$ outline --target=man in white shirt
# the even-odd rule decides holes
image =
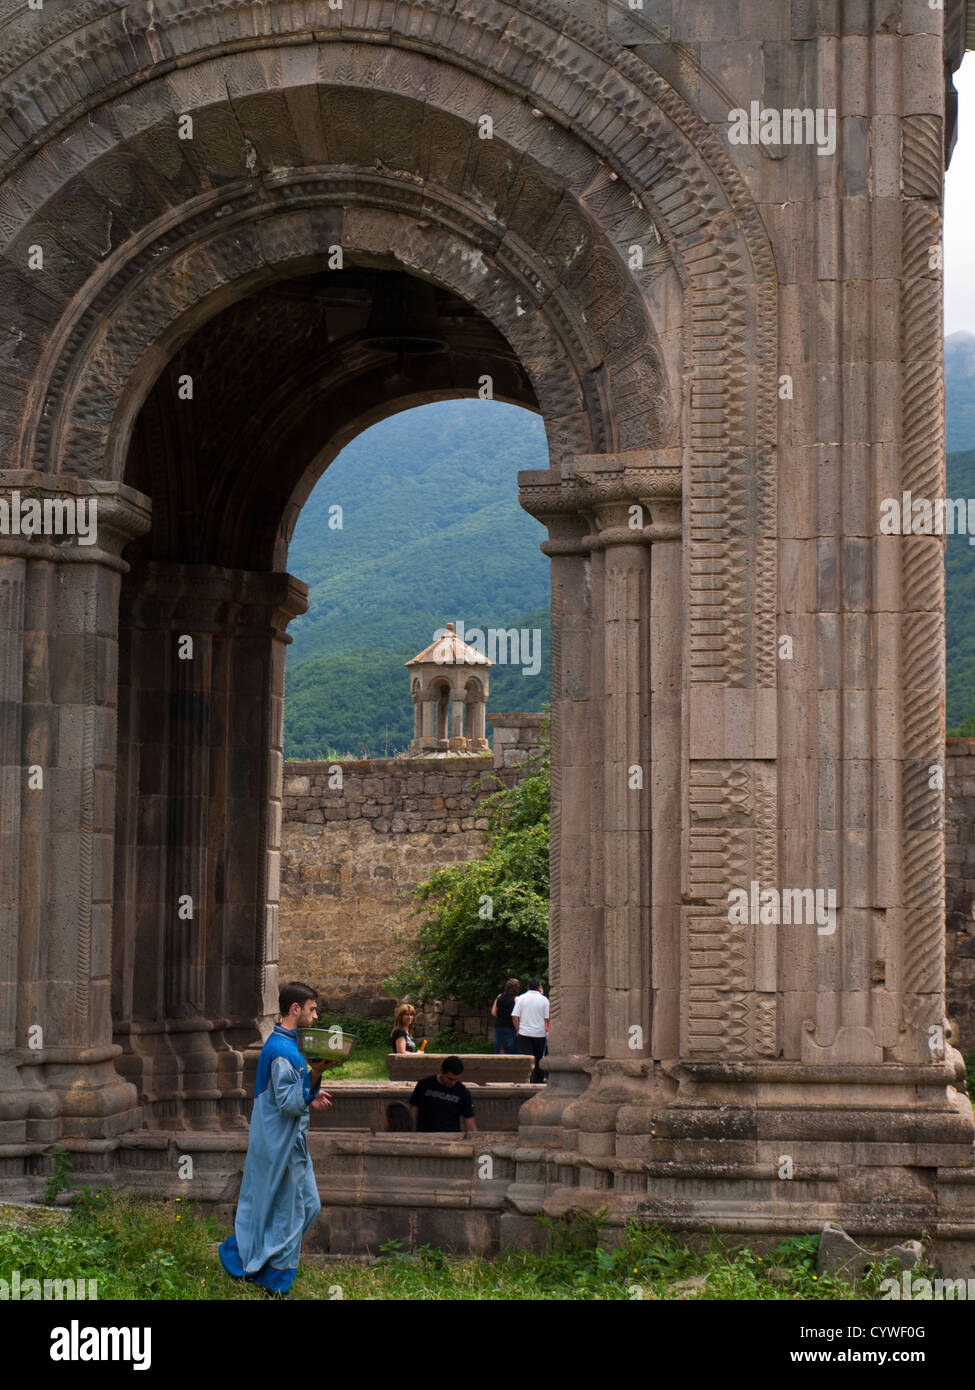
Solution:
[[[540,1083],[547,1080],[539,1065],[546,1049],[550,1010],[549,1001],[541,991],[540,981],[536,978],[528,981],[528,990],[516,999],[512,1012],[512,1022],[517,1034],[518,1051],[524,1055],[533,1055],[535,1060],[530,1079],[531,1083]]]

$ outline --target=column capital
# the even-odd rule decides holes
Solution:
[[[287,572],[254,572],[214,566],[150,561],[145,564],[144,574],[132,601],[131,619],[135,626],[168,630],[188,628],[198,632],[220,633],[232,628],[234,635],[261,636],[268,633],[286,643],[291,641],[285,629],[292,618],[306,611],[308,604],[308,586]]]
[[[595,521],[593,533],[585,539],[589,549],[602,549],[612,545],[648,544],[653,541],[680,538],[680,507],[682,491],[682,470],[679,450],[651,451],[639,450],[609,454],[576,456],[572,463],[574,485],[588,513]],[[649,520],[634,526],[633,510],[636,506],[649,514]]]
[[[521,507],[546,526],[549,532],[549,540],[541,544],[541,550],[547,555],[580,555],[588,552],[583,539],[588,528],[585,518],[581,515],[580,500],[571,484],[563,479],[558,470],[523,470],[518,472],[519,500]]]
[[[614,544],[637,544],[680,537],[680,505],[682,493],[682,465],[680,449],[624,451],[604,454],[575,456],[559,474],[552,470],[531,470],[519,472],[519,499],[522,507],[549,527],[550,539],[540,547],[549,555],[582,553]],[[635,504],[648,510],[650,522],[639,527],[632,526],[630,510]]]
[[[120,557],[126,543],[149,530],[151,522],[151,499],[127,484],[44,473],[33,470],[0,470],[0,555],[65,563],[96,563],[125,573],[129,567]]]

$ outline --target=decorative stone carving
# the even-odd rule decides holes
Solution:
[[[462,345],[490,345],[499,396],[536,406],[547,423],[552,469],[522,480],[524,504],[548,526],[553,588],[553,1028],[548,1087],[526,1105],[501,1196],[510,1230],[531,1210],[608,1204],[616,1221],[637,1210],[675,1226],[817,1230],[841,1205],[860,1236],[891,1220],[975,1239],[959,1178],[971,1165],[972,1117],[947,1094],[960,1062],[923,1050],[942,1009],[940,804],[923,773],[940,755],[942,556],[937,541],[879,537],[871,514],[877,486],[935,493],[943,486],[939,282],[925,255],[939,239],[944,68],[958,61],[959,8],[905,7],[894,32],[862,33],[862,17],[801,7],[791,16],[802,90],[839,94],[837,153],[731,146],[722,125],[729,97],[773,69],[754,6],[747,33],[721,17],[722,74],[707,71],[714,33],[704,6],[675,6],[653,43],[620,45],[604,12],[579,17],[554,0],[293,5],[283,0],[68,0],[42,21],[19,8],[0,19],[2,289],[11,331],[0,336],[0,445],[4,459],[80,488],[138,476],[156,516],[126,581],[118,871],[130,875],[140,816],[150,837],[153,764],[129,762],[139,723],[175,708],[186,737],[158,741],[187,833],[152,841],[180,879],[214,868],[206,918],[179,949],[150,913],[136,932],[124,891],[115,1020],[154,1120],[206,1126],[237,1119],[257,1018],[272,1004],[283,627],[296,602],[283,575],[294,516],[339,440],[313,440],[317,405],[343,398],[342,437],[399,401],[472,390]],[[99,851],[115,767],[112,665],[123,537],[93,564],[65,567],[45,542],[3,548],[4,650],[25,693],[0,746],[19,773],[27,746],[60,758],[58,814],[82,843],[46,919],[39,894],[55,829],[7,776],[4,804],[25,812],[25,853],[3,907],[29,960],[54,941],[45,995],[63,1032],[37,1065],[22,1052],[21,980],[0,1019],[18,1042],[2,1055],[4,1140],[36,1146],[66,1132],[107,1144],[138,1116],[115,1067],[103,956],[110,908]],[[167,404],[166,374],[199,349],[204,377],[224,358],[236,310],[275,285],[324,274],[334,244],[363,274],[411,274],[475,311],[451,341],[452,372],[392,384],[342,326],[268,393],[239,388],[264,406],[249,440],[234,435],[231,401],[199,457],[184,455]],[[838,932],[782,940],[773,928],[730,921],[726,894],[753,881],[781,889],[780,875],[839,889]],[[197,621],[215,666],[178,681],[152,664],[177,615]],[[174,965],[167,996],[139,1012],[137,956],[150,946]],[[232,809],[188,766],[202,730],[213,735],[214,778],[245,787]],[[785,1201],[773,1161],[786,1142],[802,1176]],[[100,784],[89,824],[76,770]],[[211,963],[230,940],[247,942],[223,975]],[[157,1152],[127,1140],[120,1172]],[[198,123],[192,151],[174,133],[183,112]],[[223,913],[238,857],[243,897]],[[795,638],[795,665],[779,659],[782,632]],[[40,242],[45,264],[27,271],[27,248]],[[873,1168],[860,1173],[867,1115]],[[494,114],[492,142],[476,131],[483,112]],[[55,929],[68,912],[81,933]]]

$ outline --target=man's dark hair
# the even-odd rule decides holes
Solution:
[[[283,1017],[287,1015],[292,1005],[297,1004],[304,1006],[305,1003],[318,998],[317,991],[304,983],[294,981],[282,986],[279,992],[279,1016]]]
[[[441,1066],[441,1071],[447,1073],[454,1075],[461,1075],[464,1069],[462,1061],[455,1055],[447,1056]]]
[[[528,983],[528,990],[539,990],[541,987],[541,981],[537,978],[531,978]]]

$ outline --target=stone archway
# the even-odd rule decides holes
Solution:
[[[123,659],[145,672],[157,633],[202,633],[207,663],[158,676],[164,753],[203,739],[203,695],[220,694],[223,727],[247,694],[239,749],[222,733],[213,763],[229,824],[235,766],[252,816],[236,847],[246,886],[214,940],[248,944],[231,963],[233,1006],[212,980],[211,940],[157,919],[181,883],[206,877],[203,792],[188,756],[164,797],[181,822],[146,932],[175,970],[153,1003],[171,1038],[173,1119],[233,1123],[245,1050],[273,983],[277,689],[286,623],[303,598],[283,569],[296,509],[335,445],[306,426],[323,400],[347,399],[342,438],[414,391],[464,392],[456,376],[384,390],[365,353],[317,357],[269,402],[263,429],[207,498],[191,546],[172,502],[195,494],[152,431],[181,358],[281,285],[324,277],[336,246],[350,274],[411,276],[467,309],[511,399],[533,398],[548,428],[551,468],[521,478],[522,503],[549,528],[553,607],[552,1084],[524,1115],[513,1208],[609,1202],[617,1216],[643,1205],[675,1223],[750,1222],[754,1200],[773,1230],[844,1201],[864,1231],[874,1221],[854,1157],[867,1130],[885,1145],[874,1178],[907,1194],[897,1220],[937,1217],[937,1173],[970,1165],[971,1123],[945,1094],[956,1063],[928,1046],[942,1015],[940,807],[921,774],[938,749],[940,554],[925,542],[892,556],[855,506],[879,486],[859,446],[901,441],[905,483],[937,481],[938,281],[923,258],[939,219],[943,102],[909,105],[891,137],[875,91],[861,96],[898,188],[875,203],[877,257],[895,258],[900,326],[863,348],[857,230],[866,225],[853,123],[844,185],[835,179],[814,264],[799,264],[791,188],[770,151],[731,151],[717,130],[728,94],[699,56],[599,31],[550,3],[398,6],[255,3],[117,5],[94,1],[33,30],[23,14],[5,24],[5,91],[18,117],[4,125],[1,292],[13,311],[1,352],[5,485],[100,500],[99,545],[86,550],[4,537],[6,748],[4,867],[14,984],[1,1020],[7,1138],[27,1148],[56,1136],[111,1142],[139,1121],[136,1092],[117,1073],[108,985],[114,868],[130,884],[143,784],[122,784],[115,830],[115,691],[152,717],[151,685],[114,680],[123,549],[132,544]],[[845,927],[834,943],[730,924],[727,894],[742,883],[801,884],[835,878]],[[826,1096],[837,1161],[784,1217],[768,1147],[803,1143],[810,1098]],[[875,368],[900,330],[909,366],[897,376],[902,416],[863,424],[864,358]],[[779,324],[813,406],[794,428],[778,421]],[[938,94],[945,49],[937,15],[903,41],[904,84],[916,83],[921,47]],[[806,643],[805,663],[782,683],[776,637],[791,614]],[[266,464],[284,419],[295,468],[286,485]],[[879,632],[907,615],[883,663],[864,636],[865,613]],[[116,973],[135,982],[132,929],[115,933]],[[32,798],[21,784],[25,764],[47,768],[49,799]],[[799,345],[804,313],[824,323],[814,365]],[[798,712],[800,694],[817,701],[817,743]],[[942,1143],[936,1156],[909,1163],[904,1144]],[[898,686],[907,690],[890,735],[879,734]],[[123,776],[131,778],[131,723],[122,722]],[[806,65],[812,85],[827,83],[819,47]],[[45,1045],[32,1056],[23,1040],[42,1017]],[[870,758],[856,759],[850,738],[866,729]],[[124,889],[118,911],[138,914],[139,895]],[[873,322],[888,324],[890,300],[877,297]],[[844,295],[816,297],[833,276]],[[862,80],[851,57],[844,92]]]

